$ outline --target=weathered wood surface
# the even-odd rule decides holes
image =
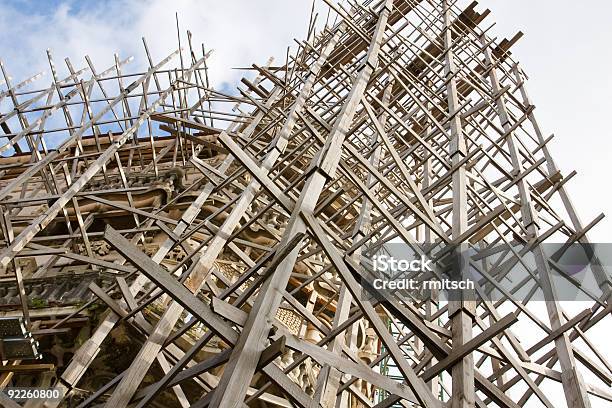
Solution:
[[[56,385],[71,399],[86,382],[104,344],[118,325],[128,326],[144,340],[128,365],[97,390],[87,390],[79,406],[146,407],[169,400],[181,407],[246,407],[262,402],[270,406],[322,408],[362,406],[483,407],[560,406],[587,408],[594,400],[611,401],[612,366],[590,330],[610,324],[612,279],[597,254],[587,248],[596,287],[587,287],[559,261],[571,244],[588,244],[587,234],[603,216],[582,223],[565,187],[574,173],[562,173],[553,159],[526,89],[526,77],[508,50],[521,35],[499,41],[481,23],[490,13],[460,2],[403,0],[340,4],[326,0],[330,13],[324,24],[313,8],[306,38],[278,64],[252,65],[256,79],[242,79],[237,97],[212,88],[207,63],[212,54],[179,37],[179,49],[156,64],[145,41],[146,68],[130,70],[127,58],[98,73],[88,57],[86,68],[77,69],[66,59],[67,77],[48,51],[52,85],[37,89],[40,73],[13,84],[5,65],[1,65],[0,205],[2,284],[14,285],[19,298],[3,315],[22,315],[36,336],[67,335],[73,326],[86,323],[88,306],[96,303],[108,309],[65,366]],[[412,271],[408,276],[420,282],[444,278],[449,254],[463,249],[458,276],[472,278],[476,287],[445,303],[437,291],[429,297],[394,289],[372,298],[372,255],[400,243],[416,257],[432,259],[432,270]],[[100,278],[83,286],[91,301],[79,306],[34,308],[28,302],[33,280],[94,271]],[[569,310],[557,279],[562,279],[589,303],[579,310]],[[36,365],[17,361],[3,365],[0,387]],[[28,401],[24,407],[59,407],[64,401]],[[551,241],[564,245],[552,255],[544,250]],[[537,307],[536,296],[545,296],[545,318]]]

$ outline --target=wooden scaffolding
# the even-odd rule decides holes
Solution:
[[[3,64],[0,119],[1,283],[7,287],[0,330],[5,349],[0,374],[0,388],[16,384],[25,374],[39,386],[60,388],[62,398],[16,403],[0,392],[0,404],[9,407],[105,406],[114,408],[159,406],[198,407],[428,407],[591,407],[591,401],[611,402],[612,366],[589,339],[589,329],[610,323],[610,275],[594,253],[589,267],[598,291],[583,287],[559,260],[570,245],[588,244],[587,232],[604,216],[582,223],[564,186],[574,173],[562,174],[549,152],[550,137],[542,132],[525,88],[526,76],[508,50],[522,35],[496,40],[479,5],[449,0],[387,0],[337,3],[327,0],[328,16],[311,14],[308,35],[284,61],[250,66],[236,93],[228,94],[210,87],[207,65],[211,53],[187,43],[158,62],[143,39],[146,68],[130,70],[130,58],[98,71],[88,57],[82,69],[65,60],[66,78],[48,53],[51,84],[40,90],[41,73],[14,84]],[[420,297],[402,289],[372,294],[372,256],[389,244],[398,244],[432,261],[432,269],[410,275],[419,282],[442,280],[447,274],[472,279],[476,286],[446,299],[434,291]],[[96,377],[108,350],[118,350],[112,333],[124,329],[134,352],[120,370]],[[558,287],[559,276],[587,298],[577,311]],[[551,256],[544,245],[559,242],[561,249]],[[68,338],[70,344],[59,354],[56,344]],[[449,269],[447,259],[455,254],[461,261]],[[10,354],[13,339],[23,347]],[[520,279],[508,278],[518,270]]]

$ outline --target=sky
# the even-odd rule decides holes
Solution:
[[[603,212],[607,217],[588,234],[593,242],[612,242],[612,197],[610,181],[612,170],[612,128],[609,121],[612,109],[611,95],[612,91],[612,48],[609,43],[612,38],[612,3],[608,0],[586,0],[580,1],[558,0],[481,0],[480,9],[488,8],[492,10],[491,21],[498,22],[492,31],[500,37],[511,38],[516,31],[522,31],[525,35],[511,50],[529,77],[527,89],[536,107],[534,112],[545,135],[556,135],[549,146],[556,163],[564,175],[576,169],[577,175],[566,185],[585,225]]]
[[[146,37],[155,61],[161,60],[177,46],[176,22],[173,14],[177,11],[185,45],[185,29],[192,30],[195,47],[204,42],[205,48],[214,50],[209,63],[211,80],[216,89],[229,91],[243,74],[231,68],[249,66],[252,62],[264,63],[271,55],[282,61],[288,45],[295,45],[293,38],[305,38],[312,0],[227,0],[223,1],[203,0],[150,0],[81,0],[0,0],[0,55],[10,75],[18,81],[41,70],[49,71],[45,51],[49,48],[57,65],[62,70],[64,57],[69,57],[75,66],[85,66],[84,56],[89,55],[96,67],[111,66],[115,51],[122,58],[133,55],[137,66],[146,64],[141,37]],[[607,183],[612,142],[608,120],[611,105],[612,79],[610,68],[612,61],[612,25],[610,19],[612,4],[609,0],[586,0],[581,2],[565,0],[481,0],[477,10],[492,9],[492,14],[483,24],[496,23],[491,32],[499,38],[510,37],[520,29],[526,34],[511,50],[529,76],[527,88],[536,106],[535,113],[545,134],[555,136],[549,147],[564,175],[576,170],[578,175],[566,185],[585,225],[603,212],[608,216],[589,233],[592,242],[612,242],[612,195]],[[317,8],[323,13],[322,0],[317,0]]]
[[[154,61],[159,61],[177,47],[176,11],[183,34],[187,28],[192,31],[194,45],[204,43],[207,50],[214,49],[209,64],[211,82],[216,89],[227,90],[236,85],[243,73],[231,68],[249,66],[254,62],[262,64],[271,56],[283,61],[287,45],[295,45],[293,38],[305,38],[312,0],[149,0],[46,0],[0,0],[0,56],[14,83],[43,70],[48,73],[40,82],[49,84],[49,70],[45,49],[51,49],[56,65],[62,69],[64,56],[79,68],[85,66],[84,56],[89,55],[99,70],[111,66],[114,52],[122,58],[133,55],[137,66],[145,66],[141,37],[146,36]],[[499,38],[510,37],[519,30],[526,34],[511,50],[529,77],[527,88],[536,107],[535,113],[545,135],[556,134],[549,146],[563,174],[576,170],[578,174],[567,186],[584,224],[588,223],[603,211],[608,216],[589,234],[593,242],[612,242],[612,196],[609,185],[612,144],[610,129],[612,82],[612,23],[612,0],[480,0],[477,10],[492,9],[492,14],[484,21],[485,25],[497,22],[490,32]],[[322,10],[322,0],[317,0],[318,9]]]
[[[89,55],[97,68],[113,65],[113,55],[116,51],[121,58],[134,55],[136,66],[144,66],[146,62],[141,37],[145,36],[154,61],[160,61],[178,47],[175,13],[178,13],[183,47],[187,44],[185,33],[188,28],[193,34],[193,43],[200,51],[202,42],[208,50],[214,50],[209,62],[210,76],[214,86],[220,89],[238,81],[242,74],[232,67],[249,66],[255,62],[265,62],[270,55],[284,60],[287,46],[294,44],[293,39],[305,37],[311,5],[310,1],[296,1],[270,0],[253,2],[231,0],[227,1],[165,0],[107,0],[95,1],[53,0],[47,1],[25,0],[1,0],[2,8],[0,15],[0,55],[11,75],[17,78],[39,69],[49,71],[45,50],[51,49],[56,65],[63,69],[63,57],[69,57],[74,65],[85,66],[84,56]]]

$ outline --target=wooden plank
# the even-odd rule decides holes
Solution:
[[[422,379],[419,378],[404,357],[402,352],[390,334],[387,328],[378,315],[371,303],[367,300],[368,295],[364,293],[364,290],[355,279],[348,269],[337,249],[328,239],[325,232],[321,227],[316,219],[312,215],[301,213],[302,217],[313,231],[316,240],[319,242],[339,273],[344,283],[351,292],[353,298],[360,308],[378,335],[389,351],[406,381],[419,403],[425,407],[440,407],[441,405],[426,386]]]
[[[229,344],[235,344],[238,340],[238,334],[224,321],[215,314],[208,306],[203,303],[191,292],[145,254],[123,237],[111,227],[107,226],[105,233],[105,239],[119,252],[133,263],[138,269],[167,293],[179,304],[199,319],[216,334]],[[270,364],[261,369],[274,382],[283,386],[287,391],[292,393],[292,399],[300,403],[304,408],[307,404],[308,398],[304,392],[290,380],[274,364]],[[283,258],[283,250],[278,255],[277,263]],[[293,248],[293,244],[288,247]]]
[[[0,373],[8,372],[19,373],[34,373],[39,372],[52,371],[56,368],[54,364],[45,364],[41,363],[39,364],[22,364],[16,365],[0,366]]]
[[[466,355],[474,351],[479,347],[484,344],[499,333],[518,321],[517,315],[511,313],[495,323],[472,339],[466,343],[462,344],[457,347],[453,347],[452,352],[445,358],[426,370],[421,376],[427,381],[430,380],[436,376],[442,371],[453,365],[457,361],[461,359]]]
[[[248,383],[241,379],[252,377],[255,370],[255,365],[262,351],[262,342],[269,329],[281,299],[281,290],[285,288],[298,255],[299,248],[295,248],[279,266],[271,279],[267,281],[261,289],[238,342],[228,363],[225,368],[218,387],[210,404],[212,408],[228,407],[243,399],[246,394]],[[322,173],[315,172],[308,178],[298,200],[282,239],[281,245],[306,229],[298,214],[302,211],[313,211],[325,181],[323,173],[332,176],[340,159],[340,150],[348,127],[352,119],[367,82],[374,69],[378,56],[390,9],[393,4],[392,0],[387,0],[380,14],[367,56],[366,63],[353,84],[347,103],[343,107],[328,140],[323,148],[315,165],[321,169]]]

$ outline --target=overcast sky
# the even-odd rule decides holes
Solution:
[[[555,159],[564,175],[576,169],[578,175],[567,185],[585,225],[603,211],[607,216],[590,234],[591,241],[612,242],[612,198],[610,180],[612,165],[612,133],[610,123],[612,115],[612,45],[612,0],[586,0],[580,1],[558,0],[481,0],[480,7],[489,7],[492,11],[491,21],[497,22],[494,32],[501,36],[511,37],[518,29],[526,34],[512,50],[531,80],[526,85],[536,107],[535,113],[545,135],[554,134],[555,138],[549,145]]]
[[[85,66],[84,55],[89,55],[100,71],[113,64],[113,53],[117,52],[122,58],[132,55],[136,58],[133,64],[141,66],[145,63],[141,37],[146,36],[155,61],[160,61],[177,46],[174,13],[178,11],[181,27],[192,31],[195,44],[204,43],[215,50],[209,62],[212,84],[219,89],[231,87],[242,75],[231,67],[249,66],[253,62],[263,63],[271,55],[283,60],[287,46],[293,44],[293,38],[304,38],[312,0],[158,0],[146,1],[126,0],[70,1],[2,0],[0,18],[0,55],[15,83],[41,70],[49,71],[45,50],[51,48],[57,65],[63,69],[63,57],[69,57],[78,68]],[[585,225],[602,211],[609,215],[590,235],[593,241],[612,242],[612,196],[609,189],[609,174],[612,167],[610,128],[612,84],[611,76],[612,62],[612,0],[480,0],[477,10],[491,9],[493,13],[483,24],[498,23],[491,32],[501,38],[510,37],[519,29],[526,34],[511,51],[530,77],[527,87],[536,106],[535,113],[545,134],[556,134],[550,146],[559,167],[565,175],[575,169],[579,174],[567,185]],[[41,87],[49,83],[49,73],[39,82]],[[597,343],[604,339],[602,335],[593,337]]]
[[[292,39],[305,37],[311,0],[227,0],[223,1],[201,0],[150,1],[124,0],[91,1],[35,0],[4,0],[0,18],[0,57],[4,60],[10,75],[19,80],[39,69],[48,71],[45,49],[51,48],[57,65],[63,68],[63,58],[69,56],[75,65],[84,66],[84,55],[90,55],[98,69],[113,64],[113,53],[118,52],[122,57],[133,55],[137,58],[133,64],[145,64],[140,37],[146,36],[155,60],[164,58],[177,44],[174,12],[178,12],[181,28],[192,30],[195,44],[203,43],[214,51],[210,64],[212,82],[219,89],[231,87],[242,75],[231,67],[248,66],[254,62],[263,63],[270,55],[282,60],[287,46],[295,44]],[[558,165],[565,175],[575,169],[579,174],[567,185],[585,225],[601,212],[609,214],[590,234],[593,241],[612,242],[612,196],[609,192],[608,178],[611,147],[609,118],[611,105],[612,26],[611,22],[612,2],[608,0],[571,1],[567,0],[482,0],[477,8],[480,12],[489,7],[493,13],[483,24],[497,23],[492,32],[500,38],[510,37],[520,29],[526,34],[512,50],[529,76],[528,89],[536,106],[535,112],[545,134],[555,133],[551,148]],[[317,0],[321,10],[323,1]]]
[[[123,57],[134,54],[138,65],[145,64],[140,37],[147,37],[155,61],[164,58],[177,45],[174,12],[178,12],[181,28],[192,30],[195,44],[203,43],[214,51],[210,64],[212,82],[219,89],[226,89],[236,83],[242,73],[229,68],[264,62],[270,55],[282,60],[287,46],[305,35],[312,0],[230,0],[220,1],[204,0],[146,1],[131,0],[83,1],[45,0],[4,0],[0,18],[0,54],[11,76],[18,81],[40,69],[48,71],[45,49],[51,48],[57,65],[63,68],[63,57],[70,57],[74,65],[84,66],[84,55],[89,54],[99,70],[113,63],[113,53],[117,52]],[[510,37],[519,29],[526,34],[512,50],[529,76],[528,89],[536,106],[536,114],[545,133],[556,135],[550,146],[564,175],[575,169],[579,174],[567,185],[585,225],[601,212],[609,214],[590,234],[593,241],[612,242],[612,196],[609,192],[608,178],[611,147],[609,119],[611,104],[612,26],[611,22],[612,2],[608,0],[571,1],[567,0],[481,0],[477,9],[481,11],[488,7],[494,12],[483,24],[497,23],[492,32],[500,38]]]

